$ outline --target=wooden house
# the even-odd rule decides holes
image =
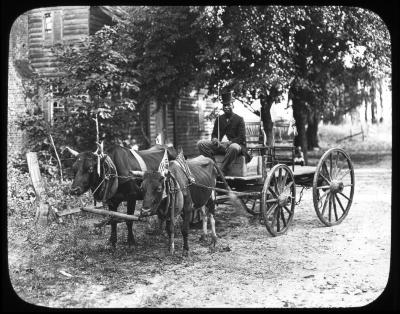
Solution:
[[[51,51],[51,47],[56,44],[67,44],[76,43],[83,40],[89,35],[93,34],[105,25],[109,25],[113,23],[112,17],[118,14],[118,7],[82,6],[60,6],[56,7],[47,7],[34,9],[28,12],[28,34],[29,56],[31,64],[37,72],[44,76],[57,76],[59,73],[59,67],[55,56]]]
[[[54,45],[59,44],[65,45],[76,44],[86,39],[88,36],[93,34],[105,25],[112,25],[114,17],[118,17],[121,12],[120,7],[97,6],[56,6],[50,7],[37,8],[27,12],[28,18],[28,57],[31,65],[35,72],[44,77],[57,77],[60,73],[59,63],[56,56],[51,50]],[[40,97],[41,106],[46,120],[53,121],[56,114],[64,109],[57,99],[45,100],[44,97]]]
[[[114,6],[58,6],[52,7],[37,8],[28,12],[28,39],[29,61],[35,71],[39,74],[46,77],[55,77],[60,74],[60,66],[55,55],[51,51],[51,47],[56,44],[71,44],[78,43],[97,31],[102,27],[113,23],[113,18],[118,17],[123,11],[120,7]],[[147,110],[145,127],[146,135],[151,141],[151,145],[155,143],[156,136],[161,137],[161,143],[172,144],[177,148],[182,147],[186,155],[198,155],[197,143],[200,139],[209,138],[213,127],[213,122],[204,118],[216,106],[213,102],[205,97],[207,91],[201,90],[181,98],[176,104],[169,103],[161,104],[152,103]],[[56,98],[49,101],[42,98],[41,108],[47,120],[56,122],[57,112],[63,112],[64,108]],[[135,139],[141,148],[145,148],[144,141],[140,137],[141,132],[139,126],[128,129],[131,137]]]

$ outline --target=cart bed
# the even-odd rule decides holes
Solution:
[[[295,165],[293,173],[296,180],[296,177],[303,177],[301,178],[307,177],[311,177],[314,175],[316,167],[312,166],[303,166]],[[260,175],[240,176],[225,176],[225,179],[228,180],[249,181],[256,180],[263,178],[262,177],[261,173]]]

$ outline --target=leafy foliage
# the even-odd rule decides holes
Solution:
[[[53,51],[59,56],[60,68],[64,75],[53,78],[41,78],[39,84],[44,87],[47,94],[57,98],[66,111],[57,118],[57,122],[52,128],[54,132],[58,134],[59,143],[72,145],[79,149],[90,149],[95,147],[96,136],[95,117],[99,119],[99,128],[102,133],[100,138],[111,142],[117,137],[126,137],[128,129],[141,121],[141,109],[136,107],[136,96],[139,89],[139,74],[133,64],[135,57],[120,34],[124,33],[122,24],[111,27],[105,26],[95,34],[79,44],[56,46]]]

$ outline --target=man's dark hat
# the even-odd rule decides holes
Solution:
[[[221,94],[222,102],[223,105],[229,105],[233,103],[234,101],[232,97],[232,92],[225,92]]]

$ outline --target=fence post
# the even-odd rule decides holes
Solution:
[[[39,165],[36,152],[28,152],[26,155],[27,159],[28,167],[31,179],[36,195],[36,201],[37,205],[35,217],[35,223],[39,223],[39,225],[44,226],[47,224],[48,220],[49,209],[49,205],[45,201],[46,191],[40,172]]]

